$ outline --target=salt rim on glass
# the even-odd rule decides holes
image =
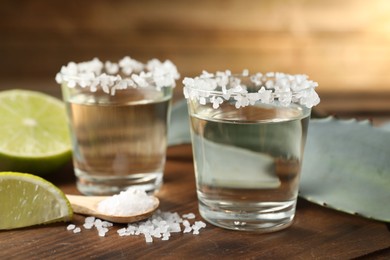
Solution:
[[[253,105],[258,102],[266,104],[271,104],[277,102],[283,106],[288,106],[292,103],[298,103],[310,108],[318,104],[321,100],[315,90],[318,85],[318,83],[308,79],[307,75],[300,74],[294,75],[277,72],[258,73],[250,75],[248,70],[245,69],[241,74],[232,74],[228,69],[224,72],[219,71],[214,74],[204,70],[200,76],[193,78],[185,77],[183,81],[184,86],[183,91],[185,98],[194,100],[198,100],[201,105],[205,105],[208,103],[212,103],[213,108],[216,109],[225,101],[231,100],[232,97],[235,101],[235,107],[237,108]],[[249,92],[247,86],[240,80],[244,77],[249,77],[252,84],[260,89],[256,92]]]
[[[169,60],[162,62],[157,59],[151,59],[145,64],[126,56],[117,63],[106,61],[104,63],[97,58],[87,61],[78,63],[70,62],[65,66],[62,67],[59,73],[57,73],[55,79],[58,84],[65,84],[70,88],[80,87],[85,88],[89,87],[91,92],[96,92],[99,87],[107,94],[115,95],[116,90],[141,87],[147,87],[154,86],[158,90],[165,87],[176,87],[175,80],[179,79],[180,75],[177,70],[176,66]]]

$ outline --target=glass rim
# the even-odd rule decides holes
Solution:
[[[91,92],[95,92],[99,87],[105,92],[114,95],[116,90],[132,88],[141,88],[154,87],[158,90],[169,87],[174,88],[180,76],[175,65],[169,59],[162,62],[157,59],[150,60],[145,64],[126,56],[117,63],[114,63],[109,61],[103,62],[96,58],[89,61],[77,63],[71,62],[61,68],[60,72],[57,73],[55,79],[58,84],[65,85],[70,88],[80,87],[85,88],[89,87]]]
[[[183,93],[186,99],[198,100],[200,104],[205,105],[212,102],[213,108],[218,108],[224,101],[231,100],[232,98],[236,100],[236,108],[244,107],[249,105],[253,105],[257,103],[272,104],[276,102],[285,106],[292,104],[300,104],[310,108],[318,104],[320,100],[315,90],[318,85],[318,83],[308,79],[308,75],[300,74],[295,75],[278,72],[268,72],[264,74],[260,73],[249,74],[248,70],[244,70],[242,74],[233,74],[229,71],[222,72],[210,73],[204,71],[201,75],[194,78],[184,78],[183,83]],[[251,84],[242,84],[241,79],[249,79]],[[249,86],[251,88],[255,87],[257,91],[252,92],[248,91]]]

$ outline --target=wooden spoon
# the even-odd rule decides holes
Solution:
[[[134,215],[123,216],[111,215],[99,212],[97,209],[99,202],[110,197],[106,196],[92,196],[70,195],[66,195],[72,207],[74,212],[79,214],[93,216],[105,220],[116,223],[130,223],[139,221],[147,218],[151,216],[158,207],[159,205],[159,199],[153,196],[154,202],[151,208],[144,212],[140,212]]]

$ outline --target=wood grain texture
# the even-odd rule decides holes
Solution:
[[[390,66],[390,2],[381,0],[349,0],[339,1],[269,0],[265,1],[249,0],[201,0],[197,1],[183,0],[161,1],[157,0],[133,1],[119,0],[115,1],[91,0],[66,2],[43,0],[30,1],[26,0],[2,0],[0,4],[0,86],[3,79],[38,78],[52,79],[61,66],[71,60],[80,61],[97,57],[103,59],[116,60],[126,55],[145,61],[151,58],[170,59],[177,64],[182,76],[198,75],[203,69],[211,71],[230,69],[238,73],[246,67],[252,71],[282,71],[292,73],[306,73],[319,82],[322,92],[349,91],[390,92],[390,74],[386,72]]]
[[[294,224],[286,230],[268,234],[261,234],[246,232],[231,231],[215,227],[210,224],[197,235],[176,233],[172,235],[169,241],[162,241],[156,238],[153,243],[147,244],[142,236],[119,237],[116,231],[123,225],[116,225],[108,232],[106,237],[99,237],[96,230],[84,230],[76,235],[66,229],[67,224],[63,223],[6,231],[0,231],[0,259],[84,259],[88,258],[107,259],[216,259],[220,258],[239,259],[349,259],[359,257],[370,257],[370,259],[378,259],[390,256],[390,240],[389,231],[384,223],[373,221],[339,212],[316,205],[300,199],[298,203],[297,214]],[[182,215],[193,211],[197,216],[195,220],[201,220],[197,208],[191,148],[188,144],[169,148],[168,158],[163,187],[157,195],[161,200],[160,209],[166,211],[175,211]],[[47,177],[67,193],[77,193],[70,163],[60,171]],[[80,227],[84,222],[84,217],[77,214],[72,222]]]

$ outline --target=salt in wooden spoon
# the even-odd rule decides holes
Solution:
[[[103,213],[98,211],[98,206],[99,202],[110,197],[107,196],[92,196],[70,195],[66,195],[73,209],[74,213],[85,215],[92,216],[105,220],[116,223],[130,223],[135,222],[146,219],[152,215],[159,205],[159,199],[153,196],[154,203],[151,208],[144,212],[140,212],[134,215],[123,216],[111,215]]]

